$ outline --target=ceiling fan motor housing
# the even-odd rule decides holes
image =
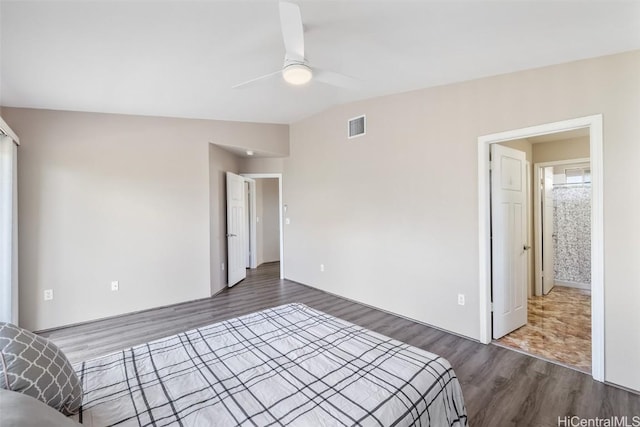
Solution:
[[[310,67],[302,63],[293,63],[291,64],[285,65],[282,71],[282,74],[285,81],[293,85],[302,85],[308,83],[311,79],[313,75],[312,71]]]

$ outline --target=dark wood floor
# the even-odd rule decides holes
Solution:
[[[640,396],[617,388],[593,381],[589,375],[493,345],[484,345],[377,310],[286,280],[279,280],[279,264],[267,264],[249,272],[247,279],[211,298],[42,333],[56,342],[74,362],[120,350],[130,346],[222,320],[290,302],[299,302],[383,334],[445,357],[450,361],[461,383],[471,426],[558,426],[558,417],[577,416],[584,418],[623,416],[640,416]]]

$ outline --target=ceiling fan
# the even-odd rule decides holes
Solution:
[[[233,89],[247,86],[281,73],[286,82],[292,85],[304,85],[313,79],[331,85],[346,88],[357,88],[359,81],[352,77],[338,73],[310,66],[305,57],[304,42],[304,33],[300,9],[297,4],[286,1],[280,1],[279,6],[281,27],[285,49],[284,63],[282,69],[235,85]]]

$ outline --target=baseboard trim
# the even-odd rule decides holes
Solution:
[[[555,280],[555,285],[557,286],[574,288],[586,290],[591,290],[591,285],[587,283],[582,283],[569,281]]]
[[[603,382],[607,385],[623,390],[636,395],[640,396],[640,390],[637,390],[633,389],[614,383],[607,381]]]
[[[32,331],[35,335],[44,334],[48,334],[73,327],[84,326],[108,320],[112,320],[136,314],[139,314],[152,311],[174,307],[187,303],[202,301],[209,299],[228,288],[226,285],[224,287],[208,297],[199,298],[192,300],[179,302],[146,309],[129,312],[117,315],[103,317],[95,319],[65,325],[56,327]]]
[[[393,312],[353,299],[321,289],[317,287],[296,281],[291,279],[285,278],[285,280],[307,287],[326,294],[346,300],[350,302],[383,312],[412,322],[438,330],[461,338],[480,343],[479,339],[476,339],[439,327]]]

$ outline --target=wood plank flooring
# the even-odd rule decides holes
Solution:
[[[263,309],[292,302],[298,302],[442,356],[450,361],[461,383],[471,426],[475,427],[530,426],[558,426],[558,417],[577,416],[584,418],[603,418],[627,416],[630,423],[633,416],[640,416],[640,396],[617,388],[593,381],[589,375],[494,345],[485,345],[346,300],[294,282],[279,279],[279,263],[265,264],[256,270],[249,270],[247,279],[211,298],[147,311],[41,333],[57,343],[74,363],[172,334]]]

